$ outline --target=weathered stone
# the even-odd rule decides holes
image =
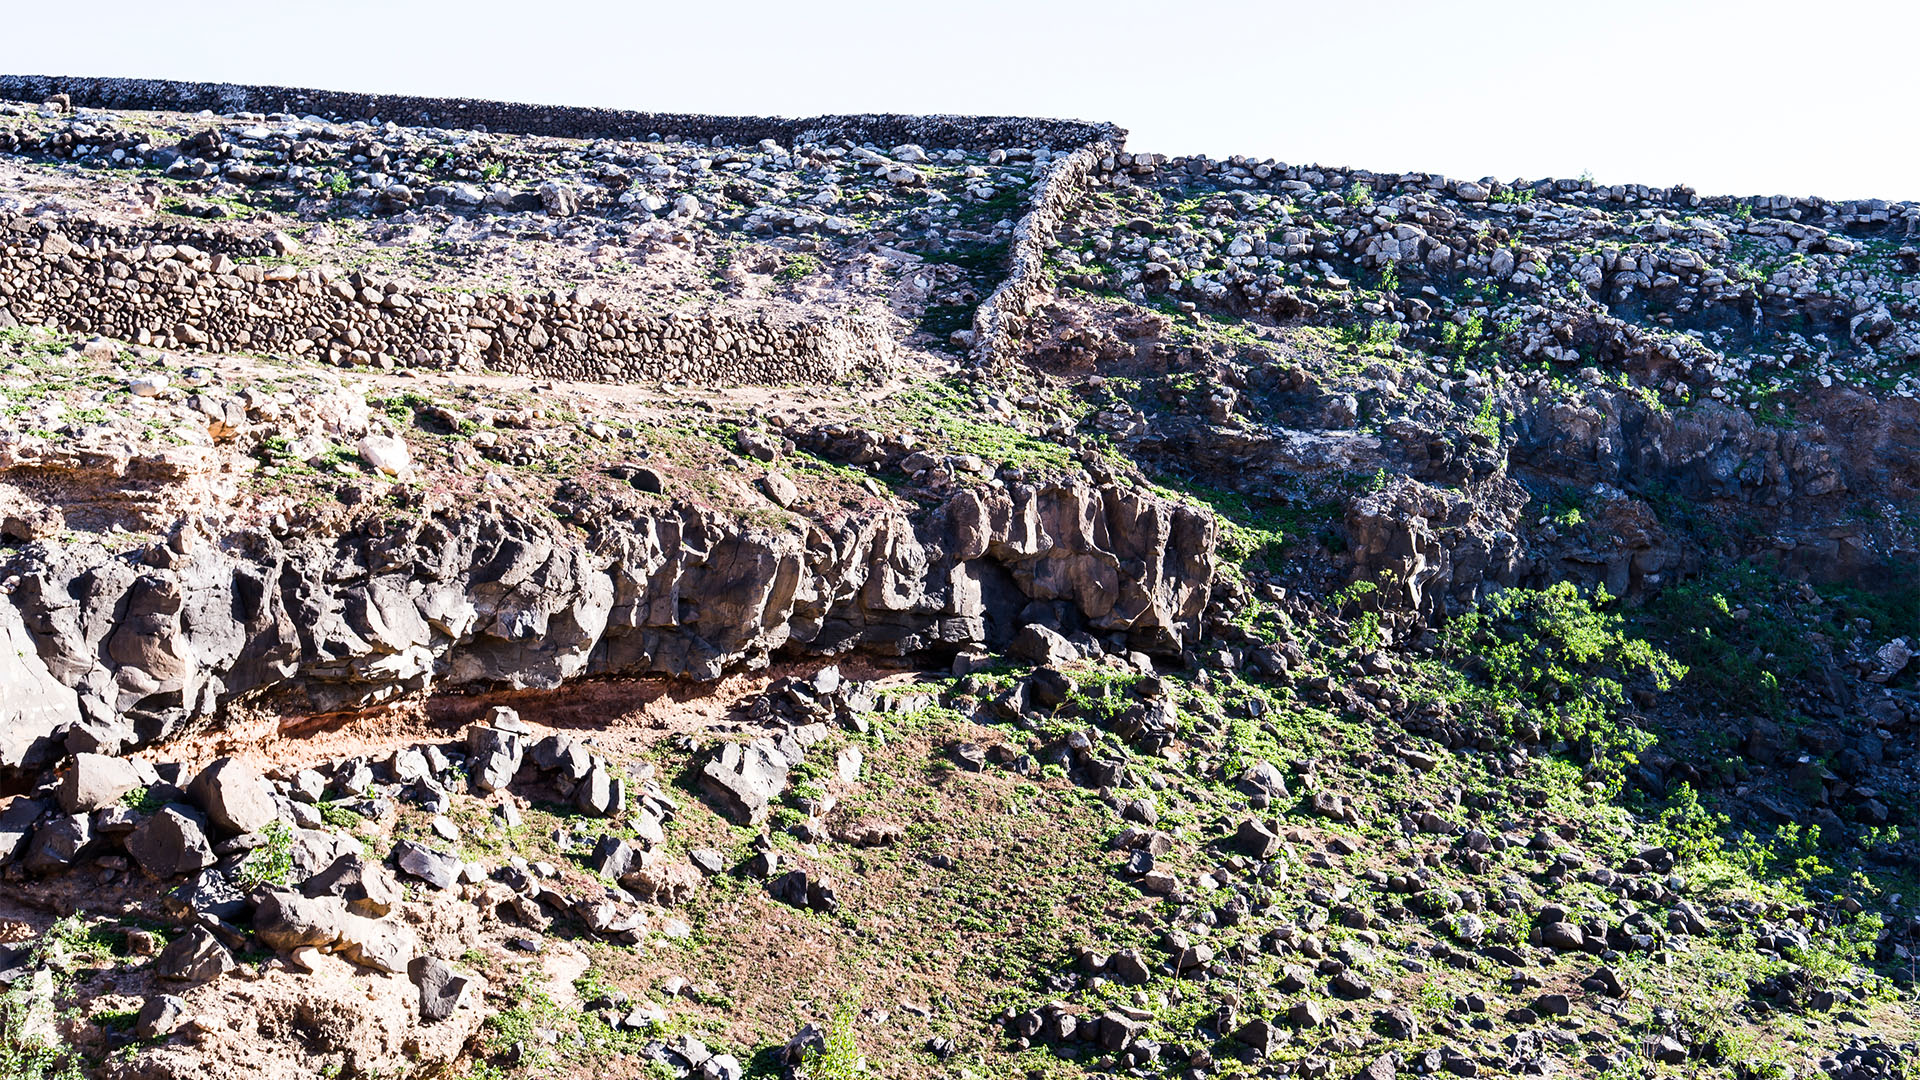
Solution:
[[[139,823],[126,837],[125,844],[128,852],[143,869],[157,877],[166,878],[198,871],[214,865],[217,859],[204,827],[204,820],[198,812],[179,804],[168,804]]]
[[[1281,842],[1280,837],[1271,831],[1262,823],[1253,819],[1247,819],[1241,823],[1235,837],[1236,846],[1242,853],[1254,858],[1263,859],[1271,858],[1280,850]]]
[[[418,986],[420,998],[420,1013],[423,1021],[431,1023],[448,1019],[456,1010],[469,984],[469,980],[444,961],[432,956],[420,956],[409,962],[408,976]]]
[[[1583,949],[1585,945],[1584,933],[1577,924],[1564,921],[1546,922],[1541,928],[1541,942],[1551,948],[1563,951],[1577,951]]]
[[[343,901],[348,909],[363,916],[375,918],[387,915],[402,898],[400,887],[386,867],[356,852],[341,855],[325,868],[301,883],[301,892],[308,898],[337,897]]]
[[[130,763],[124,759],[92,753],[82,753],[75,756],[69,763],[59,785],[58,795],[61,806],[69,814],[93,812],[117,804],[122,796],[142,786],[140,776]]]
[[[462,863],[456,856],[433,849],[414,841],[403,840],[394,845],[393,854],[397,866],[404,872],[425,881],[443,891],[453,889],[460,879]]]
[[[49,873],[71,866],[92,840],[90,817],[85,814],[57,815],[39,825],[32,834],[23,863],[26,869],[35,873]]]
[[[465,739],[469,760],[468,782],[477,794],[490,794],[508,787],[521,766],[525,748],[525,735],[491,725],[475,724],[467,729]]]
[[[223,757],[209,764],[195,779],[189,789],[190,795],[201,805],[213,823],[231,832],[243,834],[257,832],[276,819],[277,813],[271,794],[265,783],[254,770],[232,757]]]
[[[191,927],[169,944],[154,961],[154,971],[159,978],[188,982],[204,982],[218,977],[236,966],[234,959],[228,949],[205,927],[196,925]]]
[[[785,789],[789,765],[787,758],[776,749],[770,740],[759,739],[747,744],[727,743],[701,770],[701,783],[704,790],[715,799],[721,810],[738,824],[757,825],[765,820],[770,801]]]
[[[253,923],[254,934],[264,943],[277,951],[287,951],[304,946],[327,948],[340,939],[346,909],[344,902],[335,897],[309,898],[291,892],[273,890],[267,892],[256,905]]]
[[[168,994],[156,994],[146,999],[136,1017],[134,1030],[136,1035],[143,1040],[164,1039],[184,1025],[189,1017],[187,1004],[182,998]]]

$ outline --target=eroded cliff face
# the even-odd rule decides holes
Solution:
[[[1913,556],[1897,515],[1920,492],[1920,411],[1910,399],[1877,400],[1861,393],[1837,390],[1809,397],[1803,422],[1788,429],[1759,422],[1750,412],[1711,401],[1678,409],[1655,408],[1629,393],[1600,391],[1573,398],[1526,393],[1501,395],[1511,417],[1506,469],[1495,477],[1459,488],[1409,481],[1347,503],[1345,523],[1361,577],[1391,573],[1393,606],[1419,613],[1422,622],[1466,609],[1490,587],[1543,584],[1564,579],[1605,587],[1613,597],[1643,597],[1729,553],[1664,525],[1654,504],[1722,509],[1765,531],[1759,550],[1740,550],[1792,575],[1830,583],[1871,581]],[[1521,479],[1579,492],[1580,527],[1561,527],[1532,509]]]
[[[764,529],[692,504],[652,507],[583,499],[566,525],[489,500],[464,511],[365,518],[340,535],[300,537],[262,530],[215,541],[183,526],[167,540],[120,553],[94,543],[41,542],[15,554],[4,567],[14,584],[4,629],[12,645],[7,766],[42,764],[64,724],[63,749],[118,753],[160,740],[241,700],[270,699],[280,708],[309,714],[358,709],[433,690],[556,687],[568,679],[601,675],[656,675],[699,680],[763,666],[776,654],[829,656],[860,649],[895,656],[944,655],[971,646],[1004,649],[1019,624],[1036,621],[1081,636],[1093,648],[1176,656],[1198,633],[1215,567],[1213,521],[1192,508],[1123,486],[1061,481],[963,490],[923,514],[846,515],[780,530]]]

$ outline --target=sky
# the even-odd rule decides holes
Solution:
[[[839,112],[1019,114],[1111,121],[1130,131],[1129,149],[1507,179],[1590,175],[1599,183],[1689,184],[1704,194],[1920,199],[1920,5],[1909,0],[1709,3],[1690,0],[1531,1],[1289,0],[1262,3],[1221,0],[975,0],[935,4],[880,0],[611,2],[324,0],[314,3],[92,1],[9,5],[0,70],[26,74],[123,75],[711,113],[800,116]]]

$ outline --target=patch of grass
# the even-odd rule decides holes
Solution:
[[[784,265],[780,267],[775,276],[778,280],[790,284],[820,273],[823,267],[819,260],[810,254],[799,253],[790,256]]]
[[[570,1023],[573,1015],[546,993],[536,989],[524,993],[510,1006],[488,1017],[483,1031],[482,1046],[489,1055],[510,1058],[521,1071],[537,1071],[557,1065],[560,1059],[556,1041],[549,1038]]]
[[[925,253],[923,257],[926,262],[956,266],[970,275],[980,278],[996,277],[1005,270],[1010,248],[1007,242],[986,243],[957,245],[943,250]]]
[[[142,786],[128,792],[121,797],[121,804],[144,816],[158,812],[165,804],[163,799],[150,787]]]
[[[369,397],[368,403],[385,414],[397,425],[403,428],[414,426],[416,411],[434,407],[436,403],[429,397],[416,391],[410,390],[382,397]]]
[[[365,826],[365,820],[359,814],[326,800],[316,803],[316,808],[320,813],[323,823],[333,828],[355,830]]]
[[[949,453],[977,455],[990,464],[1009,464],[1021,467],[1059,471],[1069,468],[1074,457],[1068,448],[1028,434],[1009,424],[982,417],[983,410],[970,391],[948,381],[934,379],[898,395],[889,402],[893,425],[938,435]]]

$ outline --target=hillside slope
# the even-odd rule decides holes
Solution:
[[[0,1072],[10,1077],[613,1076],[989,1077],[1907,1076],[1915,1059],[1920,598],[1920,205],[1436,176],[1132,153],[1111,125],[972,117],[709,118],[143,81],[1,78],[0,273],[0,903]]]

